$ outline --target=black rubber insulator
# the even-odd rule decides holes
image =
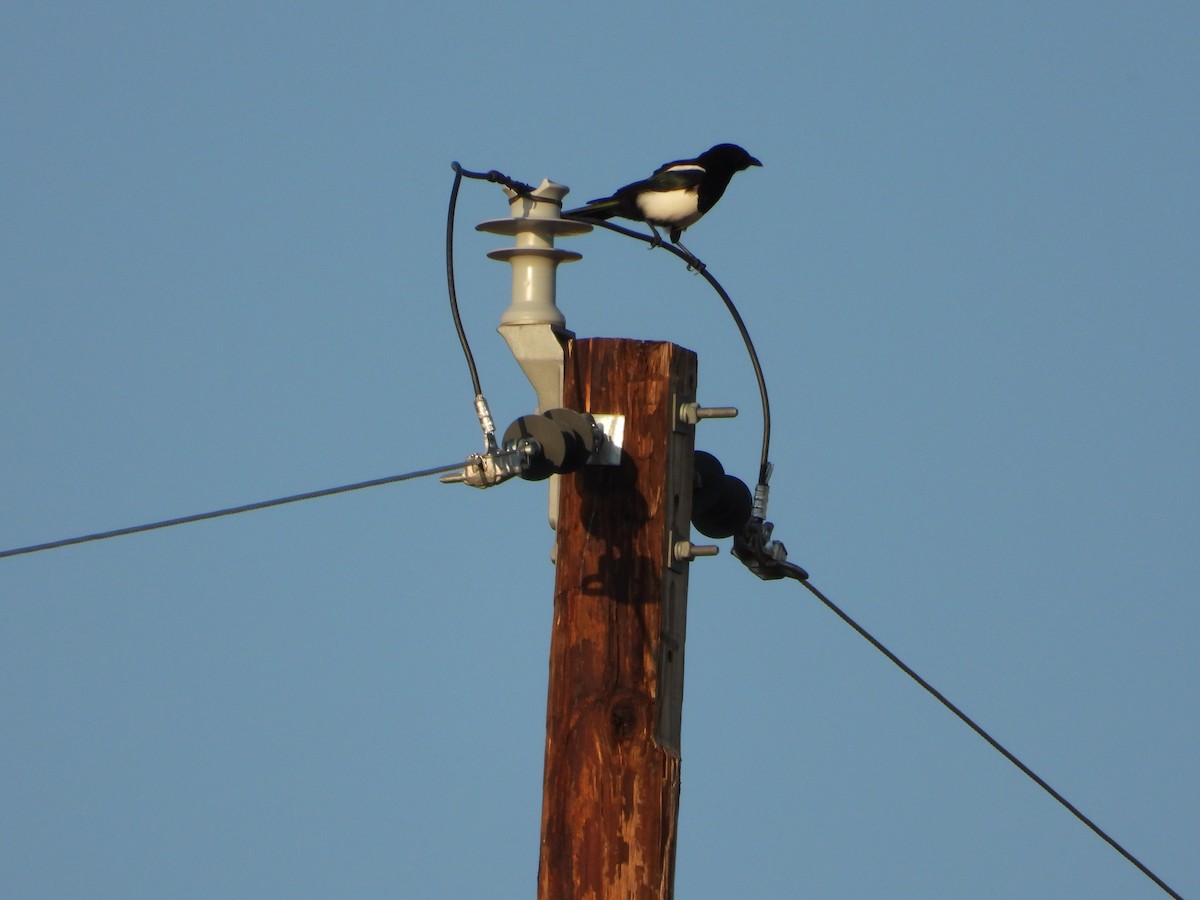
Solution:
[[[567,443],[566,457],[561,471],[568,472],[575,471],[582,467],[596,449],[598,442],[593,428],[594,420],[590,415],[582,414],[573,410],[564,408],[554,408],[546,411],[543,415],[552,421],[564,431]]]
[[[752,516],[753,508],[753,499],[750,491],[745,483],[733,476],[727,474],[722,477],[718,500],[700,514],[693,513],[693,524],[700,533],[710,538],[722,538],[729,537],[741,531]]]
[[[533,460],[531,467],[521,474],[521,479],[533,481],[543,480],[561,470],[568,457],[568,433],[560,426],[549,418],[539,415],[527,415],[519,418],[508,427],[503,435],[502,444],[506,449],[510,449],[523,439],[531,439],[537,442],[541,451]]]
[[[693,519],[707,511],[720,500],[723,490],[723,480],[725,473],[723,466],[715,456],[704,451],[694,451],[692,510]]]

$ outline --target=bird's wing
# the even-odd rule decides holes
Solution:
[[[654,172],[655,176],[670,169],[680,169],[690,167],[698,167],[702,169],[703,165],[697,157],[693,159],[678,160],[665,163],[659,167]]]
[[[704,179],[705,169],[693,161],[680,161],[663,165],[648,179],[627,185],[618,190],[617,195],[628,195],[651,191],[657,192],[695,189]]]

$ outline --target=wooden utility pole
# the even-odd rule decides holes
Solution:
[[[562,478],[559,510],[538,891],[539,900],[672,898],[680,781],[680,732],[687,602],[687,561],[677,561],[672,545],[687,538],[691,508],[694,428],[680,420],[680,405],[695,400],[697,364],[694,353],[669,343],[611,339],[574,340],[567,349],[563,406],[580,411],[624,415],[622,460],[619,466],[590,465]]]

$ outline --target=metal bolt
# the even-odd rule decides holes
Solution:
[[[682,422],[693,425],[697,424],[701,419],[714,418],[732,418],[738,416],[738,409],[734,407],[714,407],[710,408],[704,407],[693,401],[681,404],[679,410],[679,418]]]
[[[687,540],[675,541],[673,548],[675,560],[679,562],[690,561],[698,557],[719,555],[721,549],[715,545],[695,545]]]

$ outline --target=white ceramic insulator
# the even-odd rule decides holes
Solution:
[[[501,325],[550,325],[556,328],[565,328],[565,318],[556,305],[556,273],[559,263],[576,261],[582,258],[580,253],[554,248],[554,236],[583,234],[591,230],[591,226],[561,217],[562,198],[570,191],[566,186],[544,180],[529,198],[505,188],[513,214],[512,218],[486,221],[477,226],[477,230],[514,236],[515,246],[489,252],[488,257],[512,264],[512,302],[501,318]]]

